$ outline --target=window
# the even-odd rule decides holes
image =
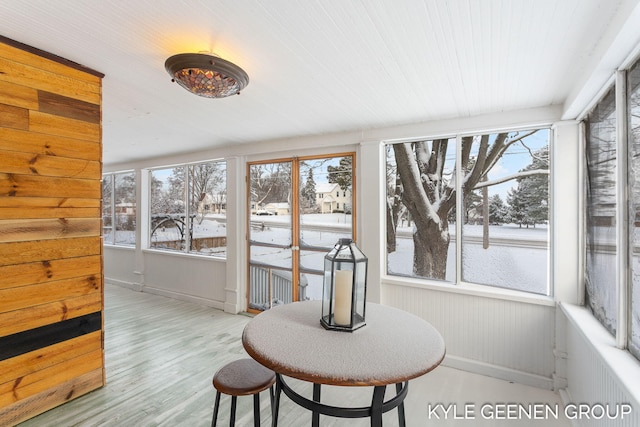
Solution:
[[[387,144],[387,214],[386,241],[388,274],[456,283],[464,282],[515,289],[549,296],[548,271],[549,138],[549,129],[528,130]]]
[[[135,246],[136,240],[135,232],[136,230],[136,181],[135,172],[125,172],[121,173],[116,173],[104,174],[102,182],[103,206],[102,211],[104,244]]]
[[[615,90],[611,89],[597,105],[585,120],[586,140],[586,167],[587,171],[586,218],[585,296],[586,303],[599,321],[614,335],[616,330],[616,287],[615,280],[617,267],[616,254],[616,160],[617,156],[616,139]]]
[[[222,257],[226,256],[226,163],[222,161],[212,161],[193,164],[188,164],[153,170],[151,174],[150,205],[150,248]]]
[[[585,119],[586,190],[585,303],[595,316],[616,339],[619,346],[627,348],[636,358],[640,359],[640,60],[628,70],[618,72],[617,82],[626,86],[625,90],[616,91],[614,87],[607,92]],[[626,138],[617,138],[626,134]]]
[[[632,240],[629,246],[631,250],[631,315],[629,341],[628,345],[631,352],[640,360],[640,61],[638,61],[628,73],[627,79],[628,103],[628,123],[629,129],[628,134],[629,138],[628,173],[630,189],[630,231],[629,235]]]

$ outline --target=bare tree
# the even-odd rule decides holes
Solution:
[[[403,190],[402,199],[415,224],[413,238],[414,248],[413,271],[416,276],[445,279],[448,248],[450,241],[449,222],[450,214],[456,205],[456,193],[455,170],[446,172],[445,167],[449,139],[438,139],[430,141],[423,141],[393,144],[393,148],[398,172]],[[489,135],[463,137],[460,162],[463,173],[462,196],[469,196],[471,192],[482,187],[494,185],[499,182],[488,180],[488,174],[508,148],[538,131],[537,130],[525,132],[499,133],[492,142]],[[526,174],[541,173],[548,173],[548,171],[527,171]],[[509,178],[514,179],[521,176],[517,174]]]
[[[291,162],[256,164],[250,166],[251,194],[251,201],[255,203],[257,207],[268,203],[290,201],[291,195]]]
[[[398,224],[401,217],[402,209],[402,197],[403,189],[397,167],[387,160],[386,176],[387,190],[386,228],[387,253],[395,252],[396,248],[396,236]],[[387,147],[387,158],[389,155],[389,147]]]

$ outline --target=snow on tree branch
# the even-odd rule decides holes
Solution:
[[[520,172],[513,174],[494,180],[488,181],[484,181],[477,184],[473,189],[478,189],[491,186],[496,185],[515,179],[522,178],[527,176],[540,175],[549,175],[549,170],[545,169],[537,169],[535,170],[529,170]]]

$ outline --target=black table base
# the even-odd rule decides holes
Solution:
[[[408,392],[408,381],[396,384],[396,395],[385,402],[384,397],[387,386],[375,386],[374,388],[371,406],[365,407],[337,407],[320,403],[321,393],[321,385],[313,383],[313,400],[308,399],[295,392],[284,380],[281,374],[276,374],[276,387],[272,426],[277,427],[281,392],[283,392],[294,402],[300,406],[312,411],[312,427],[319,427],[319,417],[321,414],[340,418],[360,418],[371,417],[371,427],[382,427],[382,414],[394,409],[398,408],[399,427],[405,427],[405,418],[403,402]]]

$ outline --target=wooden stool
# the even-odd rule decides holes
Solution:
[[[221,393],[232,396],[231,407],[230,426],[235,426],[235,417],[237,396],[242,396],[253,395],[254,399],[254,426],[260,426],[260,406],[259,393],[269,388],[270,390],[271,407],[273,415],[273,404],[274,396],[272,387],[276,380],[275,373],[260,364],[254,360],[249,358],[245,358],[231,362],[219,369],[215,374],[213,378],[213,386],[217,390],[212,421],[212,427],[216,426]]]

